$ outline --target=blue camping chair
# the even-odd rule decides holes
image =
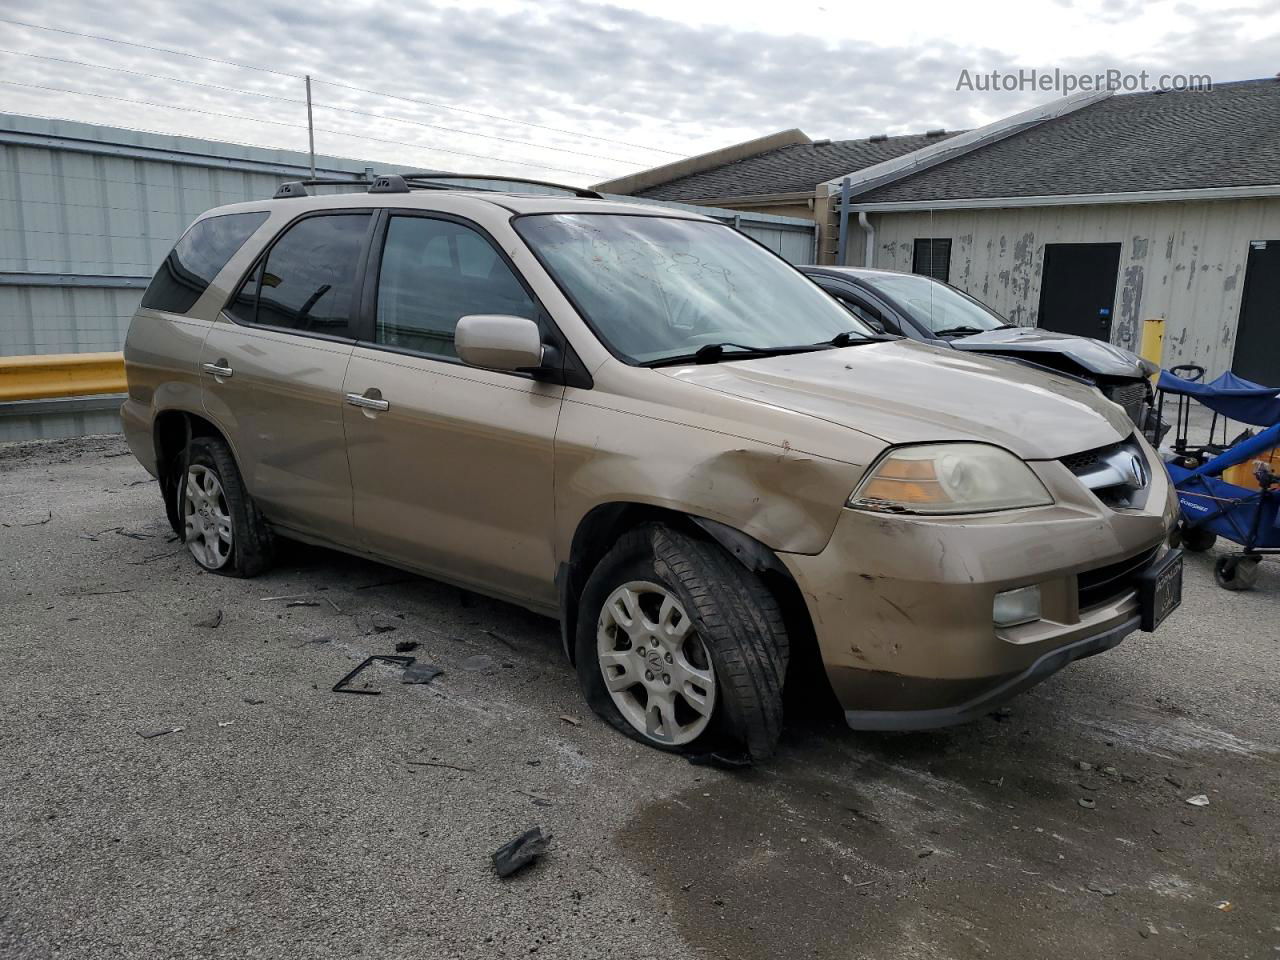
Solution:
[[[1162,412],[1166,394],[1178,397],[1177,430],[1173,455],[1166,465],[1178,493],[1182,514],[1180,529],[1183,546],[1194,551],[1208,550],[1220,536],[1242,545],[1242,552],[1217,559],[1214,576],[1223,588],[1238,590],[1251,588],[1256,581],[1258,565],[1263,555],[1280,553],[1280,477],[1260,463],[1255,473],[1261,489],[1254,490],[1223,481],[1221,473],[1229,467],[1246,462],[1280,445],[1280,389],[1253,383],[1228,372],[1209,383],[1200,382],[1205,371],[1199,366],[1187,365],[1160,372],[1158,409]],[[1209,442],[1196,448],[1187,443],[1191,400],[1213,411]],[[1247,431],[1231,441],[1226,441],[1226,419],[1265,428],[1260,432]],[[1223,419],[1223,443],[1214,442],[1220,415]]]

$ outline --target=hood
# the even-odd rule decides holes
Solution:
[[[661,373],[726,394],[802,413],[868,434],[891,444],[934,441],[977,440],[999,444],[1025,459],[1052,459],[1118,442],[1130,435],[1134,427],[1120,408],[1105,400],[1095,388],[1076,380],[1007,362],[900,339],[851,347],[753,360],[660,368]]]
[[[953,340],[950,345],[958,350],[1019,355],[1027,355],[1027,361],[1035,362],[1035,354],[1055,354],[1067,357],[1090,374],[1097,376],[1143,378],[1143,373],[1138,356],[1127,350],[1096,339],[1054,332],[1040,328],[1019,327],[989,331]]]

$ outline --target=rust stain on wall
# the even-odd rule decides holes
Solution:
[[[1112,337],[1113,341],[1130,349],[1135,349],[1137,345],[1144,277],[1144,268],[1139,264],[1126,267],[1121,291],[1120,322]]]

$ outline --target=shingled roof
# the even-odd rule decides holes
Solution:
[[[1115,95],[923,171],[856,196],[857,203],[925,201],[959,199],[1102,194],[1280,184],[1280,80],[1267,79],[1219,84],[1213,90]]]
[[[820,183],[903,155],[938,142],[955,133],[936,133],[869,139],[799,143],[772,150],[636,191],[635,196],[663,200],[688,201],[812,191]]]

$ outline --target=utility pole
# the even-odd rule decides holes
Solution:
[[[311,80],[310,75],[306,75],[305,79],[306,89],[307,121],[309,142],[310,164],[310,177],[312,180],[316,179],[314,134],[312,111]]]

